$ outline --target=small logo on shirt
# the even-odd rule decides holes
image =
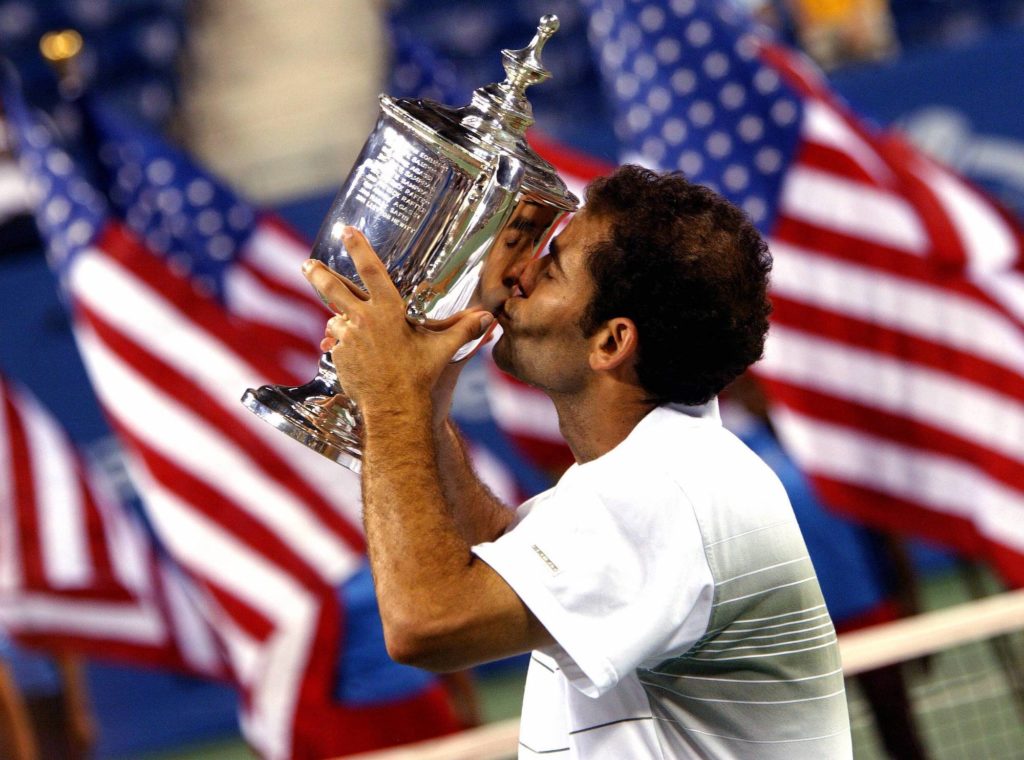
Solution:
[[[551,560],[545,552],[536,545],[530,546],[533,550],[547,566],[551,570],[554,575],[561,571],[558,566]]]

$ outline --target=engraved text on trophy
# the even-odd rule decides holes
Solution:
[[[386,129],[379,153],[362,167],[365,173],[356,191],[356,200],[368,210],[398,227],[409,232],[413,232],[429,207],[434,194],[434,189],[446,171],[445,164],[434,156],[423,152],[411,152],[407,150],[395,150],[406,145],[406,141],[392,129]]]

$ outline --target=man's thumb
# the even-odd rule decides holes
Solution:
[[[467,313],[454,325],[447,332],[451,335],[454,346],[453,351],[458,349],[462,345],[483,335],[494,322],[494,316],[488,312],[478,312]]]

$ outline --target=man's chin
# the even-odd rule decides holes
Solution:
[[[492,357],[497,367],[503,371],[514,376],[516,375],[514,364],[512,360],[512,352],[511,341],[507,332],[503,331],[495,343],[492,349]]]

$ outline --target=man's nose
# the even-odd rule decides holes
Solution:
[[[510,290],[517,284],[525,291],[527,286],[523,284],[523,279],[531,276],[527,273],[533,268],[536,260],[528,256],[519,256],[508,264],[502,274],[502,285],[506,288]]]
[[[529,295],[532,291],[537,279],[538,274],[545,263],[542,258],[536,258],[529,261],[521,271],[516,281],[525,295]]]
[[[507,263],[502,273],[502,285],[509,289],[517,283],[525,270],[530,264],[532,257],[527,253],[523,253],[513,256]]]

